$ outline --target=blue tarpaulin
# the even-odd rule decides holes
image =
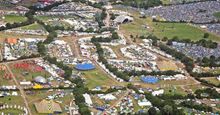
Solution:
[[[141,77],[141,81],[145,83],[150,83],[154,84],[158,82],[160,80],[156,77],[152,76],[143,76],[145,77]]]
[[[93,64],[89,63],[82,63],[78,64],[74,67],[78,70],[82,70],[83,71],[95,69],[95,66]]]

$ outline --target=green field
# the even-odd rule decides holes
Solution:
[[[213,84],[218,85],[220,84],[220,81],[215,77],[210,77],[206,78],[202,78],[205,80]]]
[[[21,22],[26,21],[27,18],[23,16],[13,15],[5,15],[4,17],[6,18],[2,20],[6,22],[8,23]]]
[[[5,113],[3,114],[16,115],[24,113],[23,111],[19,110],[10,109],[7,109],[0,111],[0,113],[3,112]]]
[[[82,72],[83,77],[86,79],[86,86],[90,89],[92,89],[96,87],[97,86],[109,87],[110,86],[118,85],[119,83],[115,81],[110,78],[100,70],[98,69],[95,70]]]
[[[11,105],[16,105],[14,104],[18,105],[23,106],[25,105],[24,102],[23,98],[20,96],[5,96],[7,97],[0,98],[0,103]],[[20,95],[20,94],[19,93],[19,95]]]
[[[145,35],[153,34],[160,38],[166,37],[171,38],[172,38],[175,36],[179,37],[181,39],[185,39],[198,40],[203,39],[204,33],[206,33],[208,32],[192,25],[184,23],[167,23],[157,22],[153,22],[151,18],[139,18],[139,14],[136,12],[131,12],[133,15],[134,21],[130,23],[126,24],[122,24],[120,27],[120,31],[122,32],[128,37],[131,35],[135,36],[138,35],[138,36]],[[208,33],[210,34],[209,39],[216,41],[220,41],[220,36],[214,35],[216,34]]]
[[[165,94],[169,94],[172,95],[176,94],[183,95],[187,95],[187,93],[179,86],[169,86],[171,87],[167,87],[163,90],[165,90]]]
[[[36,23],[26,26],[21,27],[21,29],[26,30],[45,30],[44,27],[39,24]]]
[[[193,25],[182,23],[163,23],[153,22],[152,24],[153,28],[152,33],[156,35],[161,38],[165,37],[172,38],[175,36],[177,36],[181,39],[185,39],[198,40],[203,39],[204,33],[206,33],[206,32],[198,28],[193,26]],[[220,37],[212,34],[210,33],[209,39],[216,41],[220,41]]]
[[[214,13],[214,16],[220,19],[220,12],[216,12],[218,13]]]

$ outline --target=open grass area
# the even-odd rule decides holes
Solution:
[[[186,85],[193,84],[196,82],[190,78],[189,78],[185,80],[174,80],[168,81],[170,80],[165,81],[163,80],[159,81],[158,85],[159,83],[162,87],[163,84],[165,87],[168,86],[177,85],[175,86],[182,85]]]
[[[44,27],[39,24],[36,23],[26,26],[21,27],[21,29],[26,30],[45,30]]]
[[[220,42],[220,36],[218,36],[214,34],[201,29],[190,24],[184,23],[169,23],[157,22],[153,22],[151,18],[150,17],[144,18],[140,18],[139,12],[129,11],[133,16],[134,20],[133,22],[125,24],[122,24],[120,27],[120,31],[124,33],[126,37],[130,37],[128,36],[132,35],[134,36],[139,35],[137,36],[153,34],[162,39],[164,37],[172,38],[176,36],[181,39],[185,39],[198,40],[203,39],[204,33],[209,33],[210,35],[208,39],[209,39]]]
[[[147,30],[144,26],[147,24],[148,20],[146,19],[140,18],[136,15],[135,17],[134,15],[134,21],[130,23],[126,24],[124,24],[120,25],[120,31],[122,31],[126,37],[129,37],[131,35],[135,36],[138,35],[138,36],[145,35],[149,35],[150,33],[151,32]]]
[[[107,87],[112,86],[119,85],[119,83],[115,81],[110,78],[104,73],[100,70],[98,69],[94,69],[96,70],[82,72],[83,76],[86,80],[86,86],[90,89],[92,89],[96,87],[96,86],[100,86]]]
[[[187,95],[187,91],[186,93],[180,86],[169,86],[171,87],[167,87],[163,90],[165,90],[165,94],[169,94],[174,95],[174,94]]]
[[[171,0],[161,0],[163,4],[170,4]]]
[[[158,64],[158,68],[162,71],[166,71],[171,70],[175,71],[179,69],[178,68],[176,64],[174,62],[170,61],[159,61]]]
[[[24,16],[14,15],[5,15],[4,17],[6,18],[2,20],[5,21],[7,23],[21,22],[25,21],[28,19]]]
[[[10,109],[6,109],[4,110],[0,110],[0,114],[2,112],[4,112],[4,114],[14,115],[23,114],[24,112],[20,110]]]
[[[213,14],[214,16],[220,19],[220,12],[217,12]]]
[[[50,21],[49,24],[53,26],[60,26],[65,28],[70,27],[72,26],[67,22],[63,21],[65,20],[60,20],[58,21]]]
[[[194,92],[199,89],[203,89],[208,87],[205,86],[200,84],[195,84],[197,85],[190,85],[184,86],[185,89],[190,90]]]
[[[161,38],[165,37],[172,38],[176,36],[180,38],[181,39],[187,39],[196,40],[194,41],[198,40],[203,39],[204,33],[206,33],[206,31],[205,31],[193,26],[194,25],[183,23],[166,23],[156,22],[152,22],[151,25],[153,28],[152,33],[156,35],[160,38]],[[215,35],[211,33],[210,34],[209,39],[217,41],[220,41],[220,37]]]
[[[210,72],[215,74],[219,74],[220,72],[220,68],[216,68],[218,69],[211,69],[207,72]]]
[[[209,77],[205,78],[201,78],[213,84],[218,85],[220,84],[220,81],[215,77]]]
[[[11,105],[16,105],[25,106],[23,98],[20,96],[5,96],[7,97],[0,98],[0,103]]]

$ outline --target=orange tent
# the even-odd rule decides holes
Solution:
[[[7,38],[6,41],[8,44],[16,44],[17,43],[17,39],[15,38]]]

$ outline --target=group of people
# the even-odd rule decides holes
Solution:
[[[182,52],[187,55],[194,58],[195,59],[200,58],[213,56],[218,57],[220,57],[220,45],[216,46],[218,47],[214,49],[208,48],[206,48],[202,46],[199,46],[195,44],[179,43],[174,43],[173,41],[172,47],[176,49],[180,52]]]
[[[147,10],[145,10],[145,14],[148,16],[158,16],[165,19],[166,21],[177,22],[184,22],[203,23],[207,23],[219,21],[218,20],[213,14],[220,11],[220,2],[218,1],[208,1],[204,2],[199,2],[187,4],[176,5],[166,6],[162,6],[151,8],[150,8]]]
[[[213,24],[205,24],[206,27],[209,32],[212,32],[217,34],[220,35],[220,23],[217,23]]]

